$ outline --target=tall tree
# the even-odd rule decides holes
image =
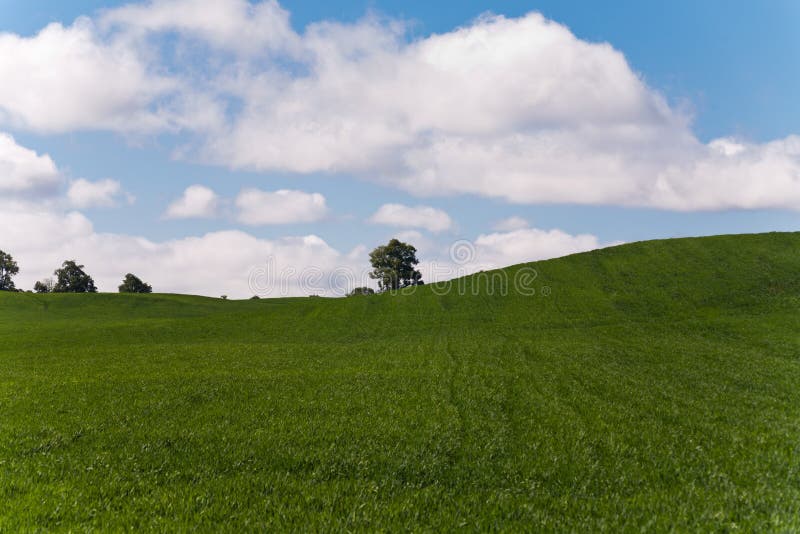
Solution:
[[[413,285],[422,285],[421,273],[414,268],[419,262],[416,256],[416,248],[409,244],[402,242],[397,239],[391,239],[388,244],[375,248],[370,254],[370,261],[373,269],[370,273],[370,277],[377,280],[381,291],[393,290]]]
[[[9,291],[15,291],[16,289],[12,277],[16,275],[19,271],[19,267],[11,255],[0,250],[0,290]]]
[[[152,287],[148,284],[144,282],[136,276],[128,272],[125,277],[122,284],[118,287],[119,293],[152,293]]]
[[[66,292],[69,293],[97,292],[97,290],[92,277],[83,271],[84,266],[76,264],[75,260],[68,260],[63,262],[62,267],[54,272],[56,278],[56,282],[52,290],[53,292],[62,293]]]

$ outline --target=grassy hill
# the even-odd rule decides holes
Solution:
[[[174,295],[41,295],[0,293],[0,531],[35,530],[202,529],[413,530],[719,530],[800,531],[800,234],[765,234],[643,242],[480,274],[409,294],[331,299],[312,298],[233,301]],[[525,281],[526,295],[513,290],[514,279]]]

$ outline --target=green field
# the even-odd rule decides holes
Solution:
[[[487,273],[405,295],[388,294],[342,299],[305,298],[233,301],[178,295],[58,294],[0,293],[0,531],[61,530],[362,530],[755,531],[800,531],[800,234],[766,234],[643,242],[526,265],[537,272],[529,296],[488,283]],[[503,270],[510,286],[521,265]]]

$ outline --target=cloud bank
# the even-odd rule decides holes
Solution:
[[[724,138],[705,143],[692,134],[690,118],[649,87],[612,45],[581,40],[564,27],[535,12],[516,19],[487,15],[453,31],[410,40],[402,21],[367,17],[353,24],[320,21],[298,32],[290,26],[289,13],[274,1],[219,0],[211,5],[200,0],[155,0],[108,10],[93,19],[81,18],[68,27],[53,23],[31,38],[0,33],[0,123],[46,132],[91,129],[122,131],[185,131],[194,139],[187,156],[234,168],[270,171],[350,173],[424,196],[466,194],[500,198],[513,203],[564,203],[642,206],[673,210],[800,208],[800,136],[760,143]]]
[[[26,203],[11,203],[0,201],[0,225],[8,229],[0,239],[0,248],[12,253],[21,267],[16,286],[30,290],[36,280],[48,277],[66,259],[77,259],[94,278],[100,291],[115,291],[125,273],[132,272],[153,285],[155,291],[189,293],[213,296],[227,295],[240,298],[248,297],[254,293],[250,286],[250,277],[253,272],[268,265],[274,274],[297,272],[310,267],[325,274],[355,263],[314,235],[270,240],[260,239],[239,230],[214,232],[199,236],[157,242],[138,236],[97,232],[88,218],[76,211],[61,212]],[[327,278],[309,280],[293,275],[269,279],[275,282],[270,288],[272,296],[293,295],[306,295],[310,292],[328,293]],[[278,285],[282,279],[285,287]]]
[[[239,230],[211,232],[200,236],[160,241],[130,235],[97,232],[89,218],[77,211],[65,211],[25,201],[0,200],[0,227],[6,228],[0,239],[0,249],[12,253],[20,266],[20,274],[16,277],[17,287],[30,290],[36,281],[52,276],[52,272],[66,259],[75,259],[86,266],[101,291],[115,292],[125,273],[132,272],[152,285],[155,291],[246,298],[254,294],[265,296],[305,296],[311,294],[341,296],[354,287],[373,284],[368,275],[367,247],[359,246],[348,252],[337,251],[316,234],[265,240]],[[495,268],[522,262],[559,256],[604,246],[596,237],[588,235],[575,236],[556,230],[525,229],[507,233],[495,233],[479,236],[472,245],[474,252],[466,261],[455,261],[448,246],[427,245],[421,268],[427,282],[445,280],[481,269]]]

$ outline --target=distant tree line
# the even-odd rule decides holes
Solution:
[[[379,291],[384,292],[424,284],[421,274],[415,267],[419,262],[416,256],[416,247],[392,238],[386,245],[376,247],[369,255],[372,270],[368,276],[378,281]],[[97,288],[92,277],[84,271],[84,265],[80,265],[74,260],[67,260],[53,273],[56,278],[49,278],[35,282],[33,289],[36,293],[97,293]],[[11,255],[0,250],[0,291],[17,291],[13,279],[19,272],[19,266]],[[118,288],[119,293],[151,293],[153,287],[131,273],[127,273]],[[347,296],[361,296],[375,294],[375,290],[368,287],[355,287]],[[221,299],[228,299],[224,294]]]
[[[33,291],[37,293],[97,293],[97,288],[92,277],[84,271],[84,265],[80,265],[74,260],[65,260],[60,267],[53,272],[55,278],[48,278],[34,283]],[[19,266],[10,254],[0,250],[0,291],[19,291],[14,284],[13,277],[19,273]],[[118,289],[119,293],[152,293],[152,287],[133,274],[127,273]]]

